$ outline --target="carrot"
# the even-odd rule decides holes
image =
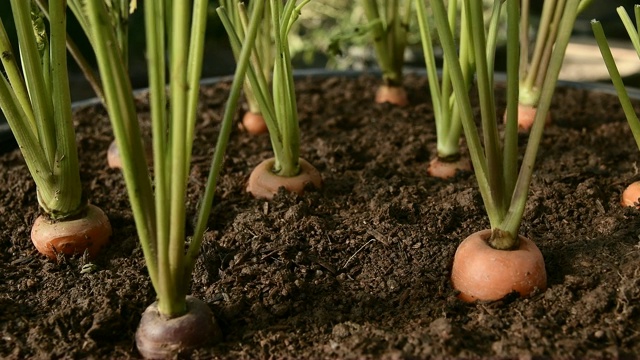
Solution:
[[[382,72],[383,84],[378,88],[375,99],[376,103],[383,103],[387,102],[399,106],[406,106],[408,102],[406,92],[400,85],[403,79],[404,53],[407,45],[408,27],[413,13],[410,2],[390,1],[362,0],[361,2],[368,25],[366,25],[372,41],[377,62]]]
[[[271,158],[262,162],[252,171],[247,184],[246,190],[257,198],[272,199],[277,193],[280,187],[284,187],[288,191],[303,195],[306,185],[310,184],[317,189],[322,188],[322,179],[320,174],[316,168],[304,159],[299,158],[300,173],[292,177],[279,176],[272,171],[275,163],[275,158]]]
[[[466,302],[498,300],[515,291],[522,297],[530,296],[535,290],[546,290],[546,273],[544,261],[541,252],[532,241],[524,237],[519,236],[519,246],[514,250],[497,250],[490,246],[487,241],[491,234],[491,230],[484,230],[475,233],[465,239],[459,246],[454,257],[451,277],[453,286],[459,293],[458,298]]]
[[[71,255],[83,254],[86,250],[91,258],[95,257],[99,252],[103,246],[107,244],[112,233],[112,229],[108,219],[101,209],[93,205],[88,205],[86,212],[81,218],[64,221],[52,221],[46,216],[42,215],[37,218],[32,228],[31,237],[33,243],[38,251],[49,258],[55,260],[58,254]]]
[[[518,132],[523,133],[527,133],[530,131],[534,121],[537,110],[538,108],[530,105],[518,104],[517,114],[518,126]],[[551,115],[548,111],[545,121],[545,125],[549,125],[551,122]],[[505,110],[504,118],[504,122],[507,123],[507,114]]]
[[[247,111],[244,115],[241,123],[239,126],[240,129],[250,134],[256,135],[266,133],[268,130],[264,118],[260,112]]]
[[[454,160],[449,160],[439,157],[435,157],[429,164],[427,171],[430,176],[439,178],[444,179],[448,179],[454,177],[458,171],[469,171],[472,169],[470,160],[467,158],[459,157]]]
[[[406,91],[402,86],[384,85],[380,85],[376,93],[375,99],[376,103],[382,104],[383,103],[390,103],[399,106],[405,106],[409,103]]]
[[[108,166],[113,169],[122,169],[123,167],[121,155],[116,142],[114,139],[110,145],[107,151],[107,158]],[[153,151],[152,144],[151,140],[147,137],[143,137],[143,145],[145,153],[145,157],[148,164],[153,164]]]
[[[211,311],[205,303],[191,296],[186,296],[187,314],[169,319],[158,310],[158,302],[155,302],[144,311],[135,335],[137,349],[145,359],[160,359],[173,358],[178,352],[182,356],[188,355],[193,349],[208,344],[216,343],[222,340],[222,332],[217,324]]]
[[[107,151],[107,158],[108,166],[111,168],[116,169],[120,169],[123,167],[122,162],[122,158],[121,160],[119,149],[118,149],[116,141],[114,141],[116,140],[112,141]]]
[[[457,61],[448,61],[452,85],[476,179],[491,228],[471,235],[460,244],[454,257],[451,274],[452,285],[459,293],[459,298],[464,301],[494,301],[514,292],[522,296],[529,296],[537,290],[546,290],[546,271],[542,254],[532,241],[519,235],[536,158],[544,128],[543,122],[550,107],[552,98],[581,0],[567,0],[558,22],[557,37],[552,38],[556,45],[551,49],[547,72],[540,89],[538,108],[523,157],[518,155],[517,110],[520,88],[518,82],[519,65],[518,52],[520,48],[518,28],[521,18],[519,2],[506,2],[507,14],[507,101],[508,119],[502,140],[497,124],[494,92],[493,61],[486,56],[488,51],[495,53],[495,48],[486,44],[495,44],[498,31],[490,31],[485,39],[485,27],[484,10],[480,2],[464,1],[464,13],[469,15],[464,31],[468,32],[474,54],[475,81],[479,100],[482,132],[481,138],[461,64]],[[430,5],[444,56],[453,60],[458,52],[451,29],[444,0],[430,0]],[[497,23],[502,4],[496,2],[492,9],[491,24]]]
[[[623,192],[621,198],[621,205],[629,207],[639,207],[640,199],[640,181],[637,181],[630,184]]]

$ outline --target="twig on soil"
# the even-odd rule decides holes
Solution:
[[[355,252],[345,263],[342,268],[345,269],[346,267],[353,258],[361,251],[370,243],[377,240],[376,238],[372,238]]]

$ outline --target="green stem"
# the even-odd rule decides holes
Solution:
[[[0,54],[3,54],[0,58],[2,62],[4,70],[9,80],[10,86],[24,115],[23,119],[27,122],[30,135],[37,141],[38,137],[38,131],[36,122],[27,90],[21,73],[18,65],[16,62],[16,55],[12,48],[2,20],[0,18]]]
[[[56,133],[56,140],[57,146],[53,171],[58,181],[58,185],[55,210],[62,217],[77,214],[84,205],[82,199],[82,188],[80,180],[77,150],[71,111],[71,102],[68,78],[66,51],[66,5],[64,0],[52,0],[50,8],[51,14],[50,38],[51,72],[51,96],[53,108],[53,121]]]
[[[566,50],[575,21],[580,0],[567,0],[555,45],[541,92],[540,98],[534,122],[529,138],[509,209],[499,228],[516,237],[518,232],[523,215],[536,157],[543,132],[546,115],[549,110]]]
[[[510,203],[516,183],[518,164],[518,111],[519,89],[519,77],[520,53],[514,50],[522,46],[519,29],[519,21],[526,21],[519,16],[519,6],[518,2],[511,1],[507,3],[507,67],[507,119],[504,140],[503,158],[504,158],[503,176],[505,181],[505,193]]]
[[[544,3],[541,16],[540,22],[537,29],[534,52],[525,78],[520,80],[526,88],[532,88],[538,72],[540,70],[539,66],[542,56],[545,44],[549,41],[554,41],[548,35],[551,29],[554,10],[558,0],[553,0]]]
[[[181,315],[186,312],[186,299],[178,294],[179,282],[184,278],[184,250],[186,210],[185,202],[187,173],[184,162],[187,157],[187,147],[186,140],[188,119],[186,119],[187,91],[188,87],[186,69],[188,65],[188,54],[189,48],[188,37],[189,9],[182,2],[174,1],[171,15],[171,22],[172,30],[169,47],[170,59],[170,94],[171,98],[170,117],[171,158],[170,162],[171,180],[169,184],[170,199],[169,256],[169,272],[171,279],[171,290],[167,293],[170,297],[166,299],[159,299],[158,309],[161,313],[171,317]]]
[[[55,130],[53,121],[47,119],[51,117],[52,111],[51,99],[48,94],[49,89],[46,85],[45,76],[43,72],[43,61],[36,46],[36,41],[31,20],[31,13],[30,9],[31,3],[23,0],[11,0],[11,4],[19,42],[21,45],[19,50],[20,52],[25,79],[35,118],[40,142],[51,168],[53,168],[55,160],[56,142]],[[46,194],[42,194],[45,207],[50,207],[49,203],[52,197]]]
[[[640,54],[640,36],[637,34],[640,33],[634,25],[628,14],[623,6],[621,6],[616,9],[618,14],[621,19],[624,26],[626,30],[629,35],[631,43],[638,54]],[[634,11],[638,11],[637,4]],[[640,26],[640,22],[638,25]],[[638,18],[635,19],[638,20]]]
[[[155,289],[160,289],[158,278],[155,209],[150,176],[144,154],[140,131],[134,105],[131,87],[118,45],[110,23],[104,3],[100,1],[88,1],[87,6],[87,20],[91,25],[92,31],[91,36],[105,92],[105,97],[112,126],[123,163],[123,172],[138,234],[151,280]]]
[[[383,80],[386,85],[395,86],[401,85],[402,81],[402,72],[401,74],[402,62],[399,66],[400,68],[398,71],[398,64],[395,64],[393,59],[396,55],[391,53],[390,38],[396,35],[389,35],[390,30],[388,20],[381,17],[381,13],[378,6],[377,0],[362,0],[362,4],[367,18],[371,26],[372,35],[374,42],[374,47],[380,68],[383,73]],[[387,6],[393,6],[393,3],[387,3]]]
[[[54,181],[53,175],[46,157],[37,139],[37,135],[30,129],[29,125],[25,123],[26,115],[11,87],[6,78],[0,75],[0,106],[14,135],[29,170],[40,192],[53,193],[55,191],[51,185]]]
[[[530,39],[529,34],[529,22],[530,0],[522,0],[519,31],[520,53],[519,76],[520,81],[523,81],[526,77],[529,70],[529,43]]]
[[[434,117],[436,121],[436,131],[438,140],[444,137],[444,128],[448,127],[448,119],[441,118],[442,108],[445,104],[441,101],[440,92],[440,85],[432,39],[432,35],[430,29],[431,25],[427,13],[426,4],[422,1],[416,1],[416,6],[419,28],[427,73],[429,90],[431,95],[431,100],[434,111]]]
[[[226,105],[222,123],[211,164],[204,195],[199,210],[197,221],[191,243],[187,252],[185,262],[185,275],[190,275],[195,265],[195,261],[200,251],[201,245],[209,218],[214,197],[217,182],[223,163],[225,150],[227,146],[232,129],[232,124],[244,78],[247,71],[252,50],[257,37],[263,5],[266,2],[257,2],[254,6],[249,29],[241,52],[238,58],[238,64],[231,87],[231,91],[228,99]],[[227,14],[219,7],[218,12],[221,18]],[[189,283],[189,279],[186,277],[183,281],[184,286]]]
[[[640,122],[628,94],[619,72],[605,36],[602,26],[599,21],[593,20],[591,22],[592,29],[610,76],[612,82],[615,88],[622,107],[638,148],[640,148]],[[638,32],[633,31],[634,29],[628,33],[632,37],[638,37]],[[621,8],[624,12],[623,6],[618,8],[619,14]]]
[[[536,75],[534,84],[534,88],[540,89],[546,74],[546,70],[548,69],[548,65],[555,41],[545,41],[544,48],[541,60],[538,67],[540,69]],[[554,12],[553,16],[552,25],[549,30],[548,38],[555,40],[557,36],[558,25],[561,20],[565,4],[565,0],[556,0],[557,2]]]
[[[492,203],[496,205],[494,209],[496,216],[490,219],[492,224],[498,223],[504,215],[507,206],[504,190],[503,168],[498,130],[497,128],[494,95],[494,87],[490,77],[486,57],[486,43],[482,4],[474,0],[465,0],[465,8],[469,10],[469,20],[476,65],[476,72],[483,132],[485,152],[488,168],[488,180],[491,191]]]
[[[275,106],[273,99],[270,95],[270,91],[265,78],[262,77],[253,58],[256,54],[253,54],[251,63],[246,74],[252,86],[268,129],[273,150],[276,157],[282,150],[282,138],[278,124],[278,120],[275,113]],[[243,39],[240,36],[236,31],[227,14],[226,8],[221,7],[217,11],[228,35],[233,52],[239,54],[241,53]]]
[[[155,215],[157,251],[158,285],[156,289],[160,302],[170,301],[173,288],[171,279],[169,255],[170,231],[170,162],[167,133],[169,129],[166,106],[167,101],[165,88],[166,84],[166,79],[165,75],[166,67],[165,55],[166,51],[165,38],[165,21],[166,17],[164,3],[160,1],[146,2],[144,14],[148,59],[147,63],[148,71],[150,107],[154,164],[155,206],[156,210]]]
[[[129,53],[128,44],[128,32],[129,10],[129,0],[119,0],[117,7],[117,11],[116,15],[117,17],[116,34],[123,59],[126,68],[128,68]]]
[[[457,100],[463,126],[474,170],[487,213],[490,219],[496,218],[498,214],[497,207],[491,195],[491,190],[487,177],[487,162],[482,149],[481,143],[473,117],[473,113],[460,63],[452,61],[450,68],[451,78],[455,95]],[[432,0],[431,4],[437,29],[444,54],[446,58],[456,58],[457,54],[457,50],[448,24],[446,12],[443,0]]]
[[[67,33],[66,40],[66,45],[67,49],[72,56],[97,96],[104,104],[104,96],[99,78],[76,44]],[[50,18],[48,6],[46,0],[35,0],[38,6],[47,18]],[[69,2],[69,7],[73,9],[74,0]]]

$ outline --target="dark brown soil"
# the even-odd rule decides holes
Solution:
[[[541,149],[520,234],[536,241],[546,259],[550,288],[528,299],[509,298],[499,302],[470,305],[459,302],[449,283],[450,264],[457,244],[470,234],[489,226],[473,174],[466,173],[449,182],[426,177],[426,166],[435,152],[435,131],[424,78],[410,76],[407,83],[412,105],[402,109],[372,103],[377,77],[356,78],[303,79],[298,83],[303,155],[323,173],[325,188],[302,197],[281,193],[272,201],[254,200],[243,191],[250,169],[271,155],[268,136],[253,137],[234,131],[201,256],[193,277],[192,294],[208,303],[223,327],[224,342],[193,355],[202,358],[361,358],[500,357],[616,358],[640,356],[640,212],[619,206],[619,194],[637,175],[636,159],[639,153],[616,97],[567,88],[558,89],[552,111],[555,122],[547,128]],[[93,263],[95,271],[80,272],[87,261],[80,258],[50,262],[36,252],[29,239],[30,226],[38,214],[35,189],[20,154],[16,151],[1,157],[0,198],[0,357],[11,359],[36,358],[137,358],[133,337],[142,312],[154,301],[120,172],[107,169],[105,151],[112,137],[101,107],[76,111],[82,175],[90,200],[105,210],[115,228],[112,243]],[[209,160],[229,84],[205,88],[188,200],[190,214],[194,213],[208,169]]]

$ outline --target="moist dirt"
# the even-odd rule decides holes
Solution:
[[[373,104],[377,76],[354,77],[300,78],[297,84],[302,146],[300,155],[318,168],[324,179],[324,188],[299,196],[282,192],[270,201],[254,199],[244,191],[251,168],[272,155],[268,136],[251,136],[234,129],[201,253],[193,277],[190,293],[209,304],[225,334],[222,342],[193,353],[191,358],[368,358],[495,357],[611,358],[640,356],[640,211],[619,206],[623,187],[638,178],[637,160],[640,154],[615,96],[564,87],[558,88],[552,107],[553,124],[545,129],[520,233],[536,242],[545,257],[549,289],[524,300],[511,295],[500,301],[468,305],[458,300],[449,280],[451,263],[456,247],[466,236],[489,226],[473,173],[460,173],[448,182],[426,176],[428,161],[435,156],[435,128],[425,78],[411,75],[405,80],[412,104],[404,108]],[[107,213],[114,229],[111,243],[94,261],[81,257],[51,261],[36,252],[30,240],[30,228],[38,214],[36,189],[18,150],[0,156],[0,358],[93,359],[138,358],[133,336],[144,309],[155,300],[143,259],[121,172],[107,168],[106,151],[113,137],[103,107],[97,106],[75,111],[82,179],[88,198]],[[192,230],[229,88],[228,82],[203,88],[187,202],[188,212],[187,232]],[[148,107],[142,97],[137,104],[144,130],[148,131]],[[500,120],[506,91],[497,89]],[[520,137],[522,155],[527,137]]]

